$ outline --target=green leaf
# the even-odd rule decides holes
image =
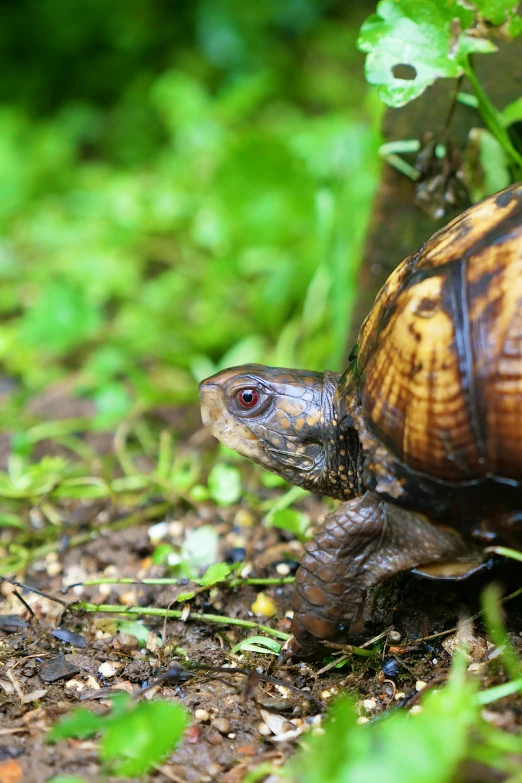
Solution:
[[[176,596],[176,601],[179,602],[184,602],[190,600],[196,596],[194,595],[196,595],[194,591],[189,591],[187,592],[181,593]]]
[[[98,412],[94,420],[94,426],[98,429],[102,429],[109,428],[120,422],[130,411],[132,406],[132,402],[124,385],[118,382],[112,382],[105,385],[94,394],[94,398]]]
[[[506,127],[514,123],[522,120],[522,98],[519,98],[509,104],[502,110],[501,115],[503,122]]]
[[[100,753],[103,760],[111,766],[118,775],[134,777],[141,774],[162,760],[179,742],[188,723],[187,715],[181,706],[165,701],[144,701],[109,722],[100,747]]]
[[[270,520],[271,524],[279,528],[293,533],[298,540],[302,541],[306,541],[309,537],[308,533],[309,529],[309,519],[306,515],[294,509],[282,509],[276,511],[271,515]]]
[[[100,756],[116,774],[132,776],[139,775],[164,758],[178,743],[188,723],[186,714],[181,706],[164,701],[144,702],[135,704],[128,694],[116,694],[112,699],[112,709],[109,715],[97,716],[85,709],[78,710],[54,726],[47,736],[46,742],[54,742],[71,737],[84,738],[99,733],[103,734],[100,746]]]
[[[73,775],[61,775],[54,777],[47,783],[87,783],[86,779]]]
[[[466,35],[466,29],[472,25],[474,18],[473,11],[463,7],[453,0],[442,3],[437,0],[381,0],[377,7],[377,13],[369,17],[363,24],[358,41],[359,50],[367,53],[365,75],[370,84],[377,85],[380,98],[390,106],[399,107],[418,97],[431,84],[438,78],[455,78],[463,74],[462,66],[468,55],[474,52],[495,52],[495,46],[487,40]],[[393,73],[400,66],[410,66],[412,78],[401,78]],[[462,31],[455,37],[456,19]]]
[[[211,565],[203,576],[199,581],[199,586],[211,586],[225,580],[230,574],[232,569],[225,563],[221,562]]]
[[[101,730],[103,726],[103,717],[96,715],[88,710],[83,709],[76,709],[71,715],[64,718],[55,725],[46,736],[46,742],[53,743],[63,739],[72,738],[84,739],[91,736]]]
[[[141,645],[146,645],[150,632],[149,628],[141,622],[135,621],[119,620],[117,623],[117,628],[119,632],[129,634],[135,637]]]
[[[209,524],[188,533],[181,549],[181,560],[184,572],[191,578],[204,572],[218,560],[218,551],[219,541],[218,536],[214,528]]]
[[[213,468],[209,476],[208,485],[211,498],[219,505],[226,506],[235,503],[240,499],[242,490],[241,477],[237,468],[222,464],[217,464]]]
[[[25,526],[19,516],[11,513],[5,512],[0,512],[0,527],[12,527],[20,529],[25,529]]]
[[[426,694],[422,701],[423,711],[417,715],[410,715],[404,711],[396,712],[386,720],[367,726],[357,726],[354,706],[350,699],[342,698],[334,705],[331,716],[324,728],[324,734],[307,738],[307,749],[301,751],[290,765],[293,778],[301,783],[360,783],[382,783],[384,769],[386,783],[450,783],[459,765],[467,757],[469,745],[469,730],[479,718],[479,706],[473,701],[477,683],[463,679],[465,672],[460,661],[454,666],[449,682],[443,690]]]
[[[24,340],[37,346],[47,352],[63,353],[77,347],[92,336],[101,323],[101,318],[98,309],[88,296],[87,290],[68,281],[51,281],[42,286],[38,298],[32,308],[28,310],[24,318],[22,336]]]
[[[469,137],[469,145],[472,149],[476,146],[479,166],[475,161],[471,161],[469,179],[473,204],[488,196],[498,192],[508,186],[511,181],[510,162],[507,155],[499,141],[487,130],[483,128],[472,128]]]
[[[521,666],[516,652],[507,634],[504,623],[501,602],[501,588],[494,583],[487,586],[482,593],[482,600],[485,622],[487,630],[492,642],[498,647],[501,652],[501,659],[505,669],[509,676],[514,680],[519,678],[521,671]]]
[[[271,653],[278,655],[281,649],[281,644],[274,640],[267,637],[258,636],[254,636],[243,640],[233,647],[231,651],[234,654],[240,651],[252,651],[266,654]]]
[[[481,706],[492,703],[500,699],[518,692],[522,691],[522,679],[516,679],[482,691],[475,695],[475,702]]]
[[[522,552],[507,547],[497,546],[491,546],[493,547],[488,547],[485,551],[489,553],[493,553],[516,560],[522,563]]]
[[[473,0],[474,5],[476,6],[481,16],[492,24],[498,26],[503,24],[507,21],[512,20],[516,18],[520,19],[516,13],[516,10],[519,4],[516,0]]]
[[[171,545],[167,543],[160,543],[154,550],[152,556],[152,561],[155,565],[159,565],[167,562],[169,555],[175,551]]]

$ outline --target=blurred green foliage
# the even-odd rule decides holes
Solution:
[[[355,43],[360,23],[375,4],[368,2],[341,3],[334,0],[270,0],[254,5],[235,0],[209,0],[173,5],[153,0],[77,0],[73,5],[58,0],[23,0],[0,7],[0,339],[0,384],[16,382],[16,404],[0,424],[9,425],[20,404],[60,378],[71,376],[75,393],[94,397],[104,426],[119,421],[137,401],[142,408],[194,399],[198,379],[224,365],[252,360],[317,368],[341,366],[358,263],[377,176],[378,121],[381,109],[375,95],[367,92]]]

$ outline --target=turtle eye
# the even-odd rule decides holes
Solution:
[[[259,393],[254,389],[250,388],[246,388],[239,391],[236,396],[239,404],[242,408],[248,409],[252,409],[258,403],[259,399]]]

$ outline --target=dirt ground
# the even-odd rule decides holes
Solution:
[[[46,596],[3,581],[0,632],[0,783],[43,783],[58,774],[73,774],[96,781],[100,772],[96,741],[63,741],[54,746],[44,744],[48,728],[77,705],[87,705],[98,713],[108,710],[107,692],[122,689],[135,694],[177,662],[193,675],[184,681],[163,681],[147,694],[181,703],[191,715],[191,723],[180,746],[156,771],[141,779],[151,781],[240,783],[248,771],[267,761],[278,766],[293,754],[301,734],[318,726],[332,699],[344,690],[354,694],[362,716],[370,719],[386,710],[408,708],[424,683],[443,681],[451,661],[453,634],[424,639],[454,627],[460,617],[478,613],[481,587],[493,578],[501,582],[507,592],[519,587],[516,568],[503,565],[461,584],[428,581],[405,574],[373,592],[367,600],[365,640],[379,636],[377,652],[369,658],[350,656],[342,668],[327,668],[329,659],[310,664],[291,664],[277,668],[275,656],[253,653],[231,654],[233,646],[256,631],[195,620],[190,614],[201,612],[256,621],[289,633],[291,585],[283,584],[262,588],[278,609],[272,618],[255,615],[252,606],[261,589],[250,585],[202,592],[190,604],[185,621],[146,616],[144,620],[151,633],[147,644],[138,643],[134,636],[117,630],[115,615],[71,612],[65,605],[81,599],[97,604],[168,608],[180,593],[190,589],[183,578],[175,585],[146,586],[142,584],[82,586],[63,592],[63,587],[98,577],[127,577],[137,580],[170,575],[166,567],[153,564],[151,556],[158,543],[151,540],[150,527],[165,520],[164,541],[179,547],[187,531],[212,523],[219,535],[221,560],[230,563],[243,558],[249,565],[248,577],[279,577],[282,572],[294,574],[303,547],[283,531],[261,525],[261,514],[243,504],[220,509],[210,502],[192,508],[182,502],[163,513],[118,531],[114,527],[137,509],[119,509],[116,520],[106,502],[64,506],[71,519],[70,535],[90,530],[90,540],[78,546],[67,545],[34,561],[23,576],[23,582]],[[472,631],[470,670],[488,686],[504,681],[501,667],[486,663],[496,655],[478,620]],[[522,719],[522,702],[515,696],[490,707],[488,720],[514,731]],[[521,598],[507,604],[508,627],[514,645],[521,649]],[[310,496],[301,504],[318,524],[328,509],[320,499]],[[257,684],[245,675],[227,671],[231,666],[261,672]],[[58,639],[50,633],[58,628],[81,635]],[[226,668],[220,672],[191,669],[192,664]]]

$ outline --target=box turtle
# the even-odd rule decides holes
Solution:
[[[410,569],[433,578],[462,578],[480,567],[484,547],[493,541],[516,546],[522,530],[522,183],[518,183],[468,209],[401,263],[386,281],[361,329],[344,375],[250,365],[223,370],[200,384],[203,421],[220,441],[294,484],[344,501],[326,520],[319,534],[309,544],[295,580],[292,656],[307,657],[324,641],[361,633],[365,590],[402,571]]]

